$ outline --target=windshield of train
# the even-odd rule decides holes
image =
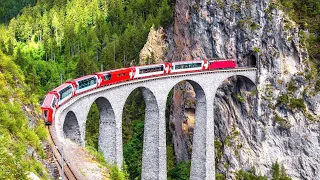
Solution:
[[[175,69],[184,69],[193,68],[202,67],[202,63],[191,63],[187,64],[179,64],[175,65]]]
[[[110,80],[111,78],[111,74],[109,73],[104,75],[104,80]]]
[[[78,88],[78,90],[81,89],[85,88],[92,85],[96,84],[97,79],[95,78],[97,77],[90,77],[92,78],[85,79],[78,82],[77,90]]]
[[[62,90],[60,91],[59,92],[60,96],[60,100],[61,100],[68,96],[72,93],[72,86],[70,85],[68,86]]]
[[[140,75],[141,74],[153,72],[163,71],[164,67],[163,69],[163,65],[159,66],[155,66],[151,67],[141,68],[139,70]]]

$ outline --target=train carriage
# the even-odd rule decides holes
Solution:
[[[207,60],[204,60],[200,61],[186,61],[174,62],[172,63],[171,72],[174,73],[188,72],[195,71],[207,70],[208,68],[208,62]]]
[[[64,83],[51,91],[47,94],[41,107],[42,111],[45,121],[46,124],[51,124],[54,116],[55,110],[57,108],[70,99],[74,94],[74,89],[72,85],[68,83]]]
[[[99,87],[99,83],[98,76],[96,75],[89,75],[82,77],[69,81],[68,83],[72,84],[75,90],[75,95],[77,95],[85,92],[96,88]]]
[[[54,117],[56,106],[57,98],[55,94],[49,92],[46,96],[41,107],[44,120],[44,121],[46,125],[50,125],[52,122]]]
[[[169,73],[170,71],[170,63],[165,63],[161,64],[157,64],[151,65],[139,66],[135,67],[135,70],[134,79],[141,78],[149,77],[154,76],[164,75]]]
[[[209,68],[208,68],[209,70],[216,69],[234,68],[236,68],[237,65],[236,60],[232,59],[222,59],[218,60],[213,60],[209,61]]]
[[[100,86],[98,87],[105,86],[111,84],[112,84],[129,80],[133,78],[135,70],[134,68],[120,68],[122,69],[118,69],[109,71],[95,73],[98,77],[100,82]]]

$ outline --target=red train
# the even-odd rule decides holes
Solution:
[[[160,64],[148,65],[124,68],[102,72],[100,72],[75,79],[67,82],[54,89],[47,94],[41,107],[43,115],[45,122],[45,124],[50,125],[54,119],[55,111],[59,107],[73,97],[85,92],[104,86],[108,85],[136,79],[145,78],[156,76],[162,76],[170,74],[212,70],[217,69],[236,68],[236,61],[232,59],[225,59],[221,60],[215,60],[209,61],[205,60],[197,61],[193,61],[167,62]]]

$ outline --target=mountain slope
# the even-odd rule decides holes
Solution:
[[[39,108],[36,98],[25,94],[27,93],[30,95],[29,89],[24,82],[24,77],[18,66],[13,62],[11,58],[5,55],[0,50],[0,158],[1,167],[0,172],[0,177],[4,177],[7,179],[26,179],[31,173],[35,174],[44,179],[48,179],[48,173],[41,162],[45,158],[45,154],[42,148],[42,142],[40,141],[47,139],[47,132],[39,119],[35,119],[39,113]]]

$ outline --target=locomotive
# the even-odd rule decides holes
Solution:
[[[65,103],[73,97],[78,95],[92,90],[98,88],[109,85],[132,80],[144,78],[148,78],[156,76],[163,76],[171,74],[181,73],[185,73],[218,69],[237,68],[236,60],[230,59],[223,59],[221,60],[215,60],[207,61],[209,60],[189,61],[169,62],[165,62],[161,64],[157,64],[124,68],[117,69],[103,72],[98,72],[94,74],[74,79],[63,84],[52,90],[48,92],[41,107],[44,120],[46,125],[51,125],[54,119],[55,112],[61,105]]]

